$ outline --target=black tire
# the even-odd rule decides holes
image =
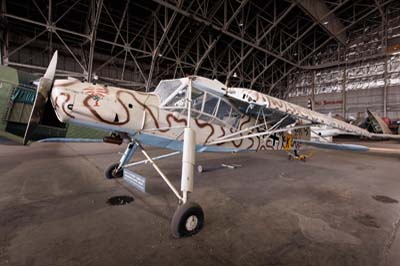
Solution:
[[[123,178],[123,169],[121,169],[118,171],[116,171],[116,170],[119,165],[119,163],[115,163],[111,165],[105,170],[104,174],[107,179]]]
[[[171,227],[172,235],[176,238],[191,236],[199,232],[203,228],[204,222],[204,214],[202,209],[198,203],[192,202],[188,202],[179,206],[175,212],[172,219],[171,223]]]

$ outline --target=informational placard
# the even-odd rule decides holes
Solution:
[[[123,179],[127,181],[128,183],[132,185],[137,189],[145,193],[146,191],[146,178],[130,170],[125,168],[123,171]]]

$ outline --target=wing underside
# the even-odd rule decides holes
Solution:
[[[395,139],[400,140],[400,135],[384,134],[377,134],[371,133],[366,130],[323,114],[302,107],[277,98],[248,89],[238,88],[229,88],[227,92],[228,97],[249,105],[251,109],[254,109],[253,115],[260,115],[261,112],[254,112],[260,109],[264,115],[265,113],[267,119],[270,115],[278,119],[281,117],[287,116],[287,121],[297,121],[304,125],[309,124],[310,126],[315,125],[325,125],[340,130],[345,134],[354,135],[371,139]]]

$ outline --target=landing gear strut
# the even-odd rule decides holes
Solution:
[[[123,168],[129,161],[132,157],[136,150],[138,146],[135,142],[131,141],[128,145],[122,157],[121,158],[119,163],[115,163],[111,165],[106,169],[104,173],[106,178],[109,179],[122,178],[123,176]]]
[[[156,158],[151,158],[141,144],[137,140],[132,139],[118,164],[112,164],[106,172],[106,178],[125,177],[123,174],[123,169],[127,167],[132,166],[137,163],[128,164],[138,146],[146,158],[146,162],[149,162],[168,186],[178,199],[179,204],[173,216],[171,223],[171,227],[172,235],[177,238],[194,235],[202,229],[204,224],[204,214],[202,209],[198,203],[188,201],[190,192],[193,192],[194,173],[196,146],[196,140],[195,131],[190,126],[191,114],[191,81],[190,79],[187,95],[188,95],[187,102],[188,114],[186,127],[184,128],[183,137],[181,184],[180,193],[161,170],[155,162]],[[128,172],[125,172],[126,176],[128,176]],[[160,158],[166,156],[158,156]]]
[[[105,170],[104,174],[107,179],[123,178],[123,169],[120,169],[118,170],[119,163],[115,163],[111,165]]]

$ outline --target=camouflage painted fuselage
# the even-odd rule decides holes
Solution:
[[[151,145],[174,149],[180,149],[180,144],[183,140],[183,128],[187,123],[187,116],[160,107],[160,97],[154,93],[146,93],[114,87],[82,82],[75,79],[66,80],[56,80],[51,95],[51,100],[56,113],[60,121],[76,123],[94,127],[108,131],[125,132],[144,142]],[[229,127],[191,117],[190,126],[196,131],[196,143],[199,149],[226,152],[246,150],[257,150],[270,149],[279,150],[283,148],[285,134],[281,133],[266,137],[260,136],[212,145],[208,145],[214,140],[255,125],[256,120],[248,115],[242,114],[237,128]],[[242,134],[251,134],[259,132],[259,129],[246,132]]]

